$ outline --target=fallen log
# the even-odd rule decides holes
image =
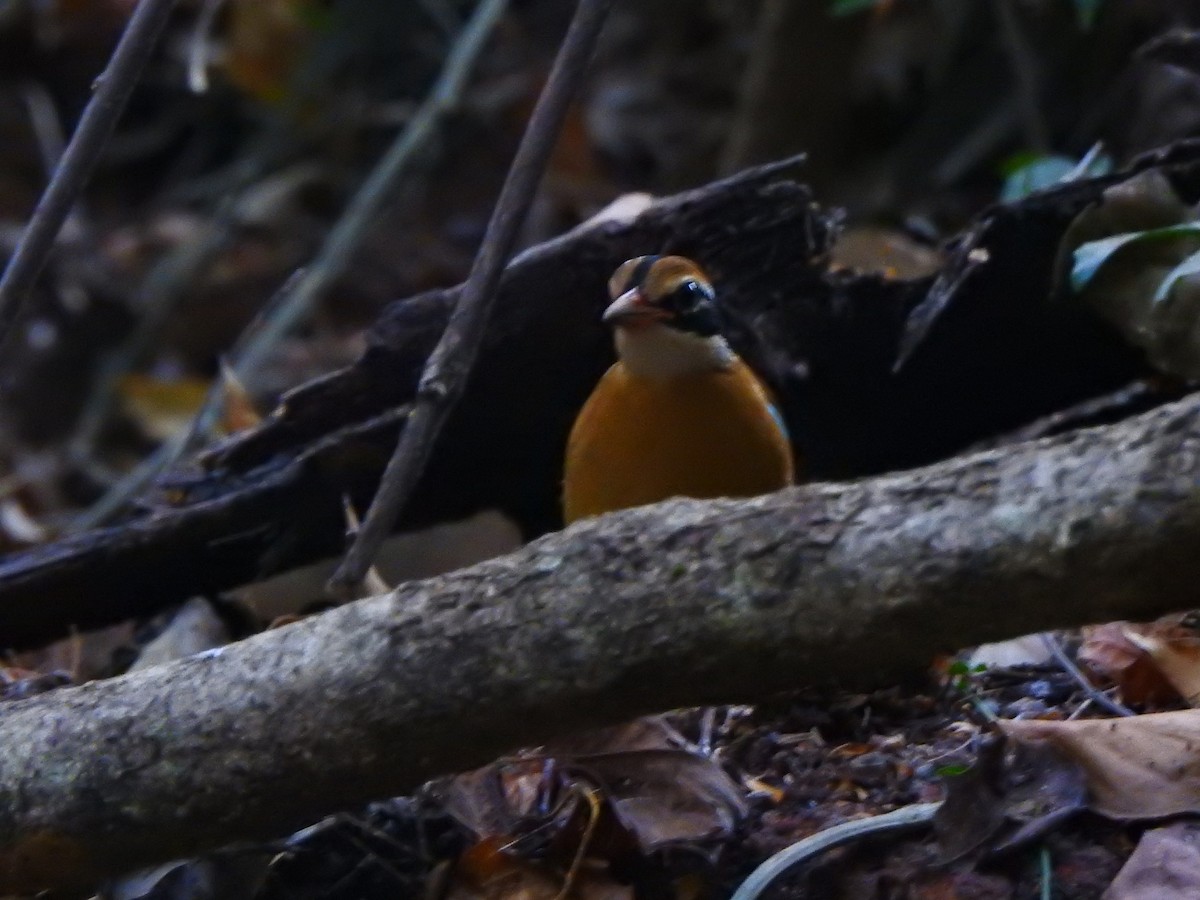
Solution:
[[[342,552],[345,528],[342,497],[348,495],[365,510],[403,421],[403,410],[458,293],[455,287],[397,301],[373,328],[368,350],[355,366],[295,389],[262,427],[212,450],[203,469],[179,473],[134,517],[120,525],[77,536],[0,560],[0,649],[24,649],[70,633],[153,613],[193,595],[222,591]],[[656,251],[692,254],[721,274],[729,302],[747,318],[754,314],[745,301],[768,302],[780,285],[819,298],[820,269],[813,264],[829,249],[832,222],[814,206],[809,190],[786,176],[795,163],[770,165],[657,202],[634,221],[588,225],[520,254],[504,274],[492,328],[470,382],[401,528],[414,528],[465,517],[484,509],[501,509],[531,537],[559,527],[558,490],[565,431],[611,357],[611,338],[599,320],[611,271],[629,256]],[[732,337],[739,350],[769,374],[771,368],[744,323]],[[875,306],[880,328],[903,313],[881,302]],[[896,285],[896,297],[907,296],[909,287]]]
[[[808,189],[788,176],[795,164],[772,164],[657,202],[633,221],[586,226],[524,252],[505,273],[493,328],[467,390],[401,526],[405,530],[499,508],[532,537],[557,528],[562,449],[571,420],[612,355],[610,337],[598,323],[607,275],[624,258],[651,251],[691,254],[709,269],[736,321],[732,343],[771,383],[812,478],[850,477],[924,464],[1118,390],[1151,373],[1138,354],[1084,309],[1053,301],[1052,269],[1059,239],[1072,218],[1124,174],[1075,182],[985,211],[954,243],[938,276],[906,283],[825,270],[837,218],[817,208]],[[352,367],[295,389],[263,426],[210,451],[204,469],[180,473],[129,521],[0,560],[0,648],[22,650],[67,634],[155,613],[196,594],[215,593],[341,553],[344,539],[343,495],[365,510],[403,420],[403,409],[458,292],[454,287],[394,302],[371,332],[369,350]],[[1132,169],[1160,168],[1189,200],[1200,198],[1200,142],[1182,142],[1140,159]]]
[[[919,470],[847,484],[816,484],[746,501],[675,501],[582,522],[497,560],[397,589],[178,663],[15,702],[0,708],[0,891],[21,892],[92,881],[106,874],[240,840],[276,836],[349,805],[410,790],[435,775],[476,766],[513,747],[675,706],[756,701],[802,683],[883,684],[923,667],[934,653],[1029,631],[1123,618],[1143,618],[1195,605],[1200,556],[1200,393],[1123,423],[954,459]]]

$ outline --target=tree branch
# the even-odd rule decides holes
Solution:
[[[0,349],[7,342],[28,293],[41,271],[62,225],[87,181],[140,75],[175,4],[175,0],[141,0],[135,9],[105,71],[95,81],[95,94],[86,107],[59,165],[41,198],[0,281]]]
[[[430,92],[362,184],[321,246],[319,253],[294,281],[290,280],[268,306],[272,313],[262,318],[261,327],[246,335],[243,345],[234,349],[232,368],[247,383],[285,334],[307,317],[316,300],[349,265],[367,233],[377,222],[379,210],[387,199],[395,194],[396,186],[414,158],[438,132],[443,119],[459,108],[464,90],[486,43],[507,8],[508,0],[481,0],[449,51],[444,66]]]
[[[907,473],[848,484],[804,486],[749,501],[677,501],[586,521],[532,543],[518,553],[338,609],[172,665],[13,703],[0,711],[0,891],[19,892],[90,879],[129,867],[242,839],[278,835],[339,808],[410,789],[433,776],[478,765],[509,749],[666,707],[757,700],[805,682],[882,683],[925,665],[935,652],[1032,631],[1118,618],[1142,618],[1193,605],[1200,567],[1200,394],[1122,424],[962,458]]]
[[[339,593],[352,594],[359,588],[382,543],[395,526],[402,509],[415,490],[437,440],[462,393],[486,335],[486,327],[503,271],[530,207],[570,103],[576,94],[613,0],[580,0],[505,180],[479,250],[448,323],[421,376],[413,408],[360,530],[331,580],[330,586]]]

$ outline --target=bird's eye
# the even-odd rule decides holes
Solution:
[[[713,300],[712,289],[692,279],[686,279],[677,286],[666,299],[666,305],[672,310],[679,313],[687,313],[692,311],[702,304]]]

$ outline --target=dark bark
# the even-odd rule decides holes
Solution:
[[[882,684],[921,667],[937,652],[1035,630],[1156,614],[1194,605],[1200,559],[1200,394],[1121,424],[961,458],[912,472],[842,485],[811,485],[748,501],[678,501],[585,521],[502,558],[360,602],[164,667],[13,703],[0,710],[0,892],[87,881],[131,866],[243,839],[281,834],[336,809],[407,790],[438,774],[473,767],[508,749],[655,710],[697,704],[758,701],[789,687],[833,680],[850,685]]]
[[[1061,232],[1116,176],[1077,183],[986,212],[960,237],[936,280],[906,283],[825,272],[824,259],[836,223],[813,206],[809,191],[775,165],[661,201],[635,222],[584,228],[524,253],[506,272],[487,340],[462,400],[449,422],[400,527],[409,528],[499,507],[531,537],[557,527],[561,456],[569,424],[611,356],[609,337],[598,321],[608,274],[629,256],[655,251],[691,254],[708,268],[733,316],[732,343],[771,381],[812,478],[849,477],[924,464],[1123,386],[1148,372],[1139,357],[1089,313],[1055,297],[1051,268]],[[338,553],[343,549],[343,493],[364,510],[398,433],[398,406],[407,403],[456,294],[453,288],[396,302],[372,332],[370,348],[355,366],[293,391],[274,418],[208,454],[206,471],[183,477],[130,523],[10,558],[0,565],[0,646],[26,647],[64,634],[151,612],[198,592],[217,591]],[[1181,144],[1137,164],[1163,167],[1190,198],[1200,193],[1200,144]],[[895,372],[901,340],[907,354]]]
[[[14,556],[0,564],[0,647],[27,647],[63,635],[73,626],[85,629],[152,612],[195,593],[217,591],[341,552],[344,532],[341,496],[348,492],[363,510],[399,433],[397,407],[410,400],[428,355],[438,338],[458,289],[428,293],[395,303],[375,327],[367,354],[353,367],[295,390],[262,428],[213,452],[205,471],[177,475],[161,496],[133,521]],[[810,262],[827,249],[830,224],[813,206],[809,191],[781,175],[793,166],[774,166],[663,201],[632,224],[612,223],[580,230],[521,254],[504,275],[491,330],[462,402],[450,420],[402,527],[452,520],[486,508],[503,508],[532,536],[557,527],[561,454],[572,417],[611,358],[610,340],[599,321],[608,275],[626,257],[654,250],[686,252],[707,260],[716,273],[748,271],[758,280],[802,283],[820,278]],[[751,358],[762,357],[746,344],[744,328],[738,338]]]

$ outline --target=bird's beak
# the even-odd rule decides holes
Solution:
[[[609,325],[627,325],[648,324],[665,318],[663,311],[646,302],[640,289],[632,288],[620,296],[607,307],[602,316],[602,321]]]

